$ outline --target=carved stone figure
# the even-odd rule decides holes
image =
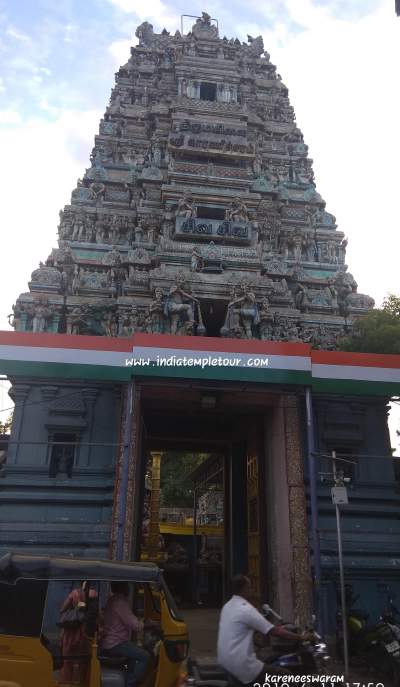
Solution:
[[[144,231],[143,220],[139,220],[138,224],[135,226],[134,231],[134,237],[135,243],[139,243],[143,242],[144,235]]]
[[[24,311],[24,307],[18,302],[12,306],[13,313],[8,315],[8,320],[9,324],[13,327],[15,331],[22,331],[21,321],[21,317]]]
[[[309,306],[310,305],[308,295],[308,290],[306,286],[302,284],[298,283],[296,286],[295,295],[295,304],[296,308],[303,312],[308,312]]]
[[[260,155],[256,154],[256,155],[253,162],[253,171],[256,178],[257,178],[261,177],[262,173],[262,158]]]
[[[139,46],[150,46],[154,40],[153,25],[146,21],[145,21],[136,29],[135,34],[136,37],[139,38]]]
[[[116,315],[112,311],[108,311],[103,314],[102,319],[102,324],[103,330],[106,336],[116,337],[118,332],[118,327]]]
[[[41,263],[39,268],[31,273],[31,279],[30,283],[32,289],[39,285],[46,286],[52,288],[56,290],[61,286],[61,274],[59,270],[54,267],[45,266]]]
[[[249,213],[247,207],[244,202],[239,199],[234,199],[231,204],[230,208],[226,212],[226,218],[228,221],[249,222]]]
[[[201,268],[202,261],[202,257],[197,248],[195,246],[192,251],[191,260],[191,270],[192,272],[196,272],[200,270]]]
[[[202,16],[197,19],[195,24],[192,28],[192,32],[194,36],[198,38],[209,39],[218,39],[218,30],[216,26],[211,23],[211,18],[209,14],[205,12],[202,12]]]
[[[170,333],[173,334],[183,333],[188,334],[193,334],[196,322],[195,317],[196,312],[202,325],[199,301],[190,294],[183,290],[184,280],[178,278],[176,286],[171,287],[165,303],[164,314],[168,318],[170,326]],[[185,330],[182,332],[182,327]]]
[[[52,316],[52,311],[48,306],[46,300],[42,299],[32,305],[29,312],[32,316],[32,330],[34,333],[38,333],[46,331],[49,318]]]
[[[259,314],[259,325],[260,339],[265,340],[270,340],[272,337],[274,320],[274,316],[269,307],[269,302],[267,298],[263,298],[260,309]]]
[[[121,336],[132,336],[135,332],[139,330],[140,326],[139,321],[139,315],[137,306],[133,303],[130,313],[126,313],[122,318]]]
[[[177,217],[193,218],[197,218],[197,207],[195,206],[193,197],[189,194],[185,193],[183,197],[179,200],[176,212]]]
[[[163,299],[163,294],[161,289],[157,288],[155,289],[154,300],[150,304],[149,308],[148,329],[149,333],[163,333],[165,328],[166,319],[165,312],[165,305]]]
[[[121,263],[121,258],[120,254],[115,245],[113,245],[112,250],[107,253],[103,256],[102,263],[105,265],[115,266],[119,266]]]
[[[259,324],[260,319],[257,305],[254,293],[250,289],[249,283],[243,282],[241,286],[233,289],[232,295],[233,297],[227,308],[227,314],[221,333],[224,336],[232,333],[235,337],[243,335],[243,338],[252,339],[254,335],[253,327]]]
[[[93,194],[94,194],[94,198],[96,205],[102,204],[103,200],[104,200],[105,190],[105,185],[101,182],[93,182],[90,186],[90,188]]]

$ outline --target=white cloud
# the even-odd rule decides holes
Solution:
[[[45,122],[39,119],[32,119],[23,125],[0,129],[0,148],[2,152],[2,164],[0,168],[0,186],[2,190],[2,223],[4,240],[2,254],[2,268],[0,272],[0,329],[8,329],[7,315],[19,294],[28,290],[27,285],[31,273],[49,254],[56,245],[56,239],[59,210],[70,201],[71,191],[87,166],[93,139],[101,114],[97,111],[67,111],[54,122]]]
[[[142,21],[146,20],[154,24],[155,30],[164,28],[175,31],[180,25],[180,16],[176,11],[169,7],[161,0],[147,0],[145,3],[140,0],[108,0],[112,5],[123,12],[130,14],[134,14]]]
[[[114,66],[116,69],[120,66],[124,64],[128,61],[130,54],[130,48],[132,44],[132,39],[123,39],[115,41],[109,45],[108,50],[112,57]]]
[[[13,26],[9,26],[6,31],[6,34],[12,38],[23,42],[27,42],[31,41],[31,39],[28,35],[23,33],[14,27]]]
[[[0,111],[0,126],[4,125],[9,126],[7,125],[21,124],[21,116],[18,111],[10,110]]]
[[[400,142],[397,132],[400,119],[400,96],[396,86],[400,61],[399,26],[391,2],[384,0],[376,11],[358,21],[343,21],[329,16],[326,8],[317,7],[309,0],[285,0],[292,19],[303,26],[304,31],[295,35],[287,34],[283,46],[273,30],[264,32],[265,44],[290,91],[291,101],[313,157],[317,186],[327,203],[327,208],[337,216],[339,227],[350,237],[347,258],[349,267],[359,284],[359,290],[374,296],[379,304],[387,292],[399,292],[398,259],[400,244],[398,225],[398,160],[400,156]]]

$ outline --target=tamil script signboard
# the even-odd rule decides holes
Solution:
[[[236,243],[249,244],[251,240],[251,228],[249,223],[226,220],[220,220],[197,218],[193,218],[187,219],[183,217],[176,217],[175,233],[175,237],[193,239],[191,238],[203,239],[209,241],[232,241]]]

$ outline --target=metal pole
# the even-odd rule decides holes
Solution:
[[[339,563],[340,585],[341,596],[342,616],[343,640],[345,673],[345,679],[348,680],[349,670],[348,644],[347,623],[347,615],[346,600],[344,576],[343,554],[342,547],[341,521],[340,516],[340,509],[338,503],[335,504],[338,545],[338,559]],[[336,452],[332,450],[333,468],[333,473],[335,485],[337,484],[336,455]]]
[[[197,516],[197,486],[194,486],[193,503],[193,577],[192,598],[194,603],[197,603],[198,598],[197,589]]]
[[[133,394],[134,384],[132,380],[128,385],[127,389],[124,434],[123,453],[121,469],[121,474],[119,488],[119,501],[118,518],[117,533],[116,560],[123,560],[126,515],[127,492],[129,477],[129,467],[130,447],[132,423],[133,411]]]
[[[315,461],[315,443],[313,417],[312,399],[311,390],[307,387],[306,392],[307,439],[308,447],[308,465],[310,492],[311,522],[311,533],[313,553],[314,573],[314,598],[317,629],[321,633],[322,620],[321,615],[321,570],[320,547],[318,528],[318,511],[317,488],[317,475]]]

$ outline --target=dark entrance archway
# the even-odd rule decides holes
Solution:
[[[136,382],[135,426],[132,431],[131,466],[129,473],[134,481],[131,491],[133,495],[132,514],[126,513],[127,519],[131,518],[131,530],[127,529],[129,539],[126,543],[126,551],[130,547],[130,558],[140,557],[141,525],[142,519],[141,506],[146,460],[149,452],[163,452],[169,450],[194,451],[224,455],[224,556],[223,597],[229,596],[229,581],[232,574],[246,570],[253,580],[256,602],[267,599],[286,617],[309,618],[311,604],[309,555],[304,484],[301,450],[301,427],[299,411],[299,399],[287,390],[264,384],[159,379]]]

